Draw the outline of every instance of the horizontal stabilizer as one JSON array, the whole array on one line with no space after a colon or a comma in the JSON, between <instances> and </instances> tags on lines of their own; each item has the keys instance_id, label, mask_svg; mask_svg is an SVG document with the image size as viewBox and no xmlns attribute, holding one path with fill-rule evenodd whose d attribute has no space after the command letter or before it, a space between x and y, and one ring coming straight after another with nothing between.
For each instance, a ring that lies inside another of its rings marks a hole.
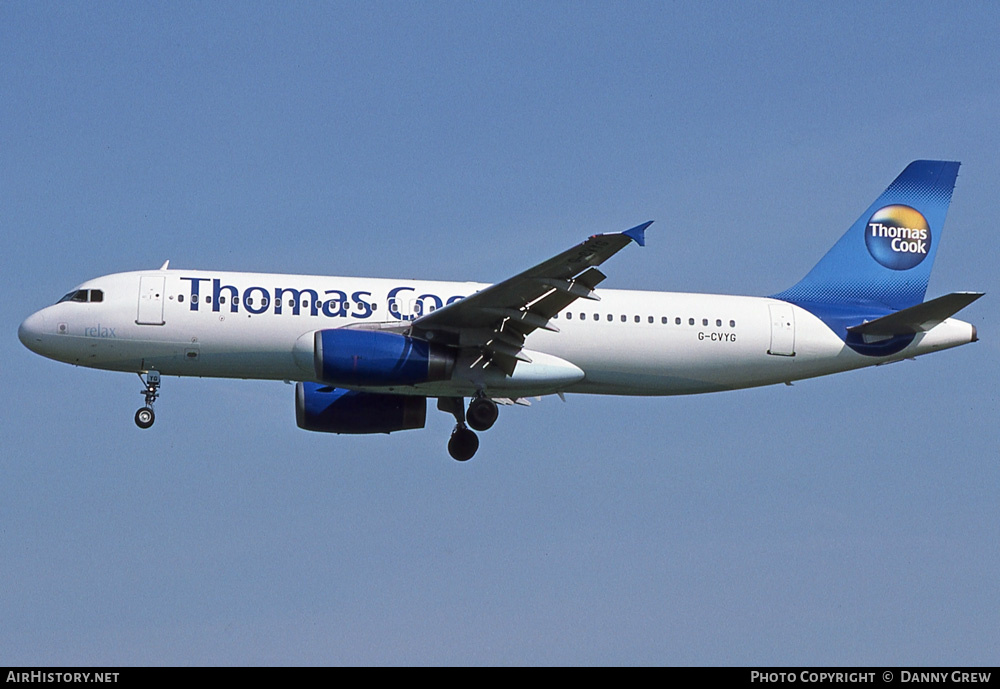
<instances>
[{"instance_id":1,"label":"horizontal stabilizer","mask_svg":"<svg viewBox=\"0 0 1000 689\"><path fill-rule=\"evenodd\" d=\"M929 330L955 314L982 296L984 293L970 292L956 292L910 307L880 318L847 328L850 333L873 336L890 336L916 333Z\"/></svg>"}]
</instances>

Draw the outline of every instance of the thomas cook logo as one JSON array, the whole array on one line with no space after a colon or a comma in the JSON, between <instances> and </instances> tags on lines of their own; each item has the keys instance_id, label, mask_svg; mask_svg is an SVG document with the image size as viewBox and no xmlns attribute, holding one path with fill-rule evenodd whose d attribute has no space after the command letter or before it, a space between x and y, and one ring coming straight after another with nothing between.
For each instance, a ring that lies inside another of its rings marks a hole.
<instances>
[{"instance_id":1,"label":"thomas cook logo","mask_svg":"<svg viewBox=\"0 0 1000 689\"><path fill-rule=\"evenodd\" d=\"M925 259L929 251L932 241L930 228L924 216L914 208L903 205L890 205L877 210L871 217L866 225L865 236L866 245L872 257L882 265L893 270L905 270L915 267Z\"/></svg>"}]
</instances>

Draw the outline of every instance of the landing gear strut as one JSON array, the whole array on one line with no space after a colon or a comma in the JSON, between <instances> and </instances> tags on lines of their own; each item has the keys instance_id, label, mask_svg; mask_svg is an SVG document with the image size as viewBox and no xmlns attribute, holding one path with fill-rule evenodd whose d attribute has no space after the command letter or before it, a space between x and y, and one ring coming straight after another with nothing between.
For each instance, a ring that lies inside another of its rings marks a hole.
<instances>
[{"instance_id":1,"label":"landing gear strut","mask_svg":"<svg viewBox=\"0 0 1000 689\"><path fill-rule=\"evenodd\" d=\"M144 379L142 373L138 374L144 385L143 393L145 398L145 406L136 411L134 419L136 424L139 428L146 429L152 426L155 420L155 416L152 405L159 395L158 390L160 383L160 375L158 371L152 370L146 372Z\"/></svg>"},{"instance_id":2,"label":"landing gear strut","mask_svg":"<svg viewBox=\"0 0 1000 689\"><path fill-rule=\"evenodd\" d=\"M450 413L455 417L456 423L448 443L448 451L453 459L464 462L470 459L477 452L479 445L479 440L475 433L467 428L466 423L464 404L464 397L440 397L437 404L439 410Z\"/></svg>"}]
</instances>

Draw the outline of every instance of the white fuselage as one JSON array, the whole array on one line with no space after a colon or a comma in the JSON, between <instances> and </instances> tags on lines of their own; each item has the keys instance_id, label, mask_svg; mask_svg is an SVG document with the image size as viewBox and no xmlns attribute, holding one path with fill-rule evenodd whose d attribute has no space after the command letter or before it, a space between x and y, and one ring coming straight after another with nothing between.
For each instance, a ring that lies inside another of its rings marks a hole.
<instances>
[{"instance_id":1,"label":"white fuselage","mask_svg":"<svg viewBox=\"0 0 1000 689\"><path fill-rule=\"evenodd\" d=\"M173 270L116 273L88 281L78 288L101 290L102 301L89 303L66 301L45 308L26 319L18 333L25 345L39 354L75 365L130 372L157 370L164 375L307 381L317 379L312 364L312 332L343 327L405 326L416 317L488 286L475 283ZM537 330L524 343L531 363L520 363L512 378L496 372L485 380L486 392L497 397L515 397L560 392L636 395L692 394L780 383L903 359L974 341L973 326L952 318L921 334L893 356L875 357L857 354L812 313L773 298L600 289L600 301L577 300L551 321L560 332ZM450 380L402 387L357 388L427 396L469 396L484 386L483 374L474 375L468 361L460 359Z\"/></svg>"}]
</instances>

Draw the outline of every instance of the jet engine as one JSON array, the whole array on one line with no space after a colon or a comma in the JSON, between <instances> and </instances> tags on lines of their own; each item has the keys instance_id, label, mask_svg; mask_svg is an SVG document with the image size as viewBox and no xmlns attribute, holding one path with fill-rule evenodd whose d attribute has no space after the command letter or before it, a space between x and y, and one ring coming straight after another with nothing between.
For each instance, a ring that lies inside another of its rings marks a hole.
<instances>
[{"instance_id":1,"label":"jet engine","mask_svg":"<svg viewBox=\"0 0 1000 689\"><path fill-rule=\"evenodd\" d=\"M314 332L313 362L317 379L328 383L355 386L377 386L410 385L432 381L448 380L455 366L455 354L452 348L399 334L378 331L347 329L329 329Z\"/></svg>"},{"instance_id":2,"label":"jet engine","mask_svg":"<svg viewBox=\"0 0 1000 689\"><path fill-rule=\"evenodd\" d=\"M423 428L426 420L426 398L422 397L352 391L309 382L301 382L296 385L296 420L299 427L305 430L343 434L371 434Z\"/></svg>"}]
</instances>

